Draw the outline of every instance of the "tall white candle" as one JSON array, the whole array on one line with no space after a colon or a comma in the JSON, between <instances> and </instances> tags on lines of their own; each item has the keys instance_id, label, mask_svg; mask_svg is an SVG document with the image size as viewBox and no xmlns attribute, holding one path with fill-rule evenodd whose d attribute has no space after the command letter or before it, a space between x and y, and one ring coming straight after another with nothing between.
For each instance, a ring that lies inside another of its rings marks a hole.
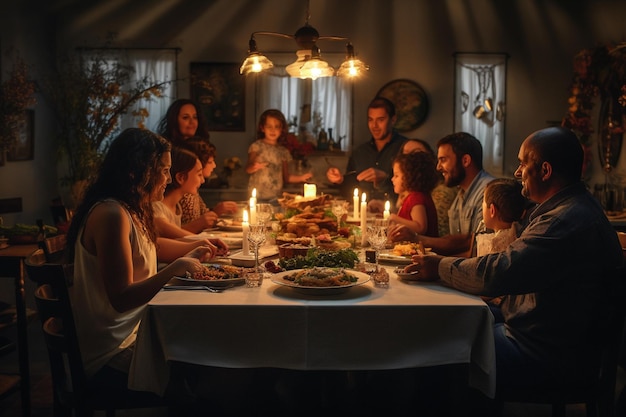
<instances>
[{"instance_id":1,"label":"tall white candle","mask_svg":"<svg viewBox=\"0 0 626 417\"><path fill-rule=\"evenodd\" d=\"M362 237L362 241L360 245L365 246L367 239L367 206L366 193L362 193L361 203L360 210L360 222Z\"/></svg>"},{"instance_id":2,"label":"tall white candle","mask_svg":"<svg viewBox=\"0 0 626 417\"><path fill-rule=\"evenodd\" d=\"M242 227L243 237L242 248L242 252L244 256L248 256L250 254L249 247L248 237L249 233L249 225L248 212L245 208L243 211Z\"/></svg>"},{"instance_id":3,"label":"tall white candle","mask_svg":"<svg viewBox=\"0 0 626 417\"><path fill-rule=\"evenodd\" d=\"M390 214L390 201L386 201L384 210L383 215L383 219L385 220L389 218Z\"/></svg>"},{"instance_id":4,"label":"tall white candle","mask_svg":"<svg viewBox=\"0 0 626 417\"><path fill-rule=\"evenodd\" d=\"M359 192L358 188L354 188L353 205L353 216L355 221L359 219L359 203L358 192Z\"/></svg>"},{"instance_id":5,"label":"tall white candle","mask_svg":"<svg viewBox=\"0 0 626 417\"><path fill-rule=\"evenodd\" d=\"M252 195L249 201L250 211L250 223L252 224L256 224L257 222L256 209L257 200L256 196L257 192L255 187L252 191Z\"/></svg>"}]
</instances>

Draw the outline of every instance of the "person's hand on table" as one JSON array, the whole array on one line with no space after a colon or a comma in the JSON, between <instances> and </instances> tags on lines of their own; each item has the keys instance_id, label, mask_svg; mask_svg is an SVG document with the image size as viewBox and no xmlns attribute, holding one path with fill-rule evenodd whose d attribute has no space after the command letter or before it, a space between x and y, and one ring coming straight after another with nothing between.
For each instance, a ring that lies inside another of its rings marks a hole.
<instances>
[{"instance_id":1,"label":"person's hand on table","mask_svg":"<svg viewBox=\"0 0 626 417\"><path fill-rule=\"evenodd\" d=\"M231 215L237 212L238 210L238 206L236 202L232 201L223 201L221 202L220 202L214 207L213 212L214 212L219 216L227 215Z\"/></svg>"},{"instance_id":2,"label":"person's hand on table","mask_svg":"<svg viewBox=\"0 0 626 417\"><path fill-rule=\"evenodd\" d=\"M388 229L388 239L392 242L400 242L404 241L417 242L419 239L419 235L408 228L404 225L397 223L390 225Z\"/></svg>"},{"instance_id":3,"label":"person's hand on table","mask_svg":"<svg viewBox=\"0 0 626 417\"><path fill-rule=\"evenodd\" d=\"M442 257L438 255L412 255L412 264L410 264L404 268L404 272L409 273L417 271L413 278L420 281L434 281L439 279L438 271L438 267Z\"/></svg>"},{"instance_id":4,"label":"person's hand on table","mask_svg":"<svg viewBox=\"0 0 626 417\"><path fill-rule=\"evenodd\" d=\"M172 271L173 275L184 276L188 272L192 274L196 272L202 271L203 267L202 262L206 262L212 258L217 250L214 246L209 243L194 248L183 256L170 263L166 268Z\"/></svg>"},{"instance_id":5,"label":"person's hand on table","mask_svg":"<svg viewBox=\"0 0 626 417\"><path fill-rule=\"evenodd\" d=\"M218 214L213 211L208 211L201 215L201 218L204 220L205 224L205 228L210 228L215 226L217 222L218 218Z\"/></svg>"},{"instance_id":6,"label":"person's hand on table","mask_svg":"<svg viewBox=\"0 0 626 417\"><path fill-rule=\"evenodd\" d=\"M215 256L224 256L228 254L229 252L229 248L227 244L220 239L216 238L209 239L209 241L215 246L216 250L214 257Z\"/></svg>"}]
</instances>

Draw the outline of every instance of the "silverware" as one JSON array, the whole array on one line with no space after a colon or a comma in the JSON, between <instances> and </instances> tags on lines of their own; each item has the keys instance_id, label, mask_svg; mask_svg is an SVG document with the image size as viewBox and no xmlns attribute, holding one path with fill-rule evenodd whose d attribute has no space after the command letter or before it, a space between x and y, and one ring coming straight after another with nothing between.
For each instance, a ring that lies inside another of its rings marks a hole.
<instances>
[{"instance_id":1,"label":"silverware","mask_svg":"<svg viewBox=\"0 0 626 417\"><path fill-rule=\"evenodd\" d=\"M225 289L231 287L216 288L200 285L192 286L188 286L180 285L182 286L172 285L168 285L161 288L164 290L203 290L214 293L219 293L223 291Z\"/></svg>"}]
</instances>

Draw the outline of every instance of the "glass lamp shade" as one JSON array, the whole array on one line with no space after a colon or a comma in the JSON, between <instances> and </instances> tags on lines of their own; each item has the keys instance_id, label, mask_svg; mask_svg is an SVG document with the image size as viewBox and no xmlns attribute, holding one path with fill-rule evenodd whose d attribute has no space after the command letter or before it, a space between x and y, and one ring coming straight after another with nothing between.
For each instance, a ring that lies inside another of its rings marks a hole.
<instances>
[{"instance_id":1,"label":"glass lamp shade","mask_svg":"<svg viewBox=\"0 0 626 417\"><path fill-rule=\"evenodd\" d=\"M245 60L242 65L240 69L240 74L245 75L252 73L258 73L264 71L273 67L273 63L266 57L260 53L256 52L250 54Z\"/></svg>"},{"instance_id":2,"label":"glass lamp shade","mask_svg":"<svg viewBox=\"0 0 626 417\"><path fill-rule=\"evenodd\" d=\"M334 69L329 64L318 57L311 58L311 50L299 50L296 52L297 60L287 66L286 71L291 77L295 77L303 79L309 78L314 80L320 77L328 77L334 75Z\"/></svg>"},{"instance_id":3,"label":"glass lamp shade","mask_svg":"<svg viewBox=\"0 0 626 417\"><path fill-rule=\"evenodd\" d=\"M369 68L361 60L354 58L350 59L347 59L342 63L340 67L337 71L337 76L349 78L357 77L365 73Z\"/></svg>"}]
</instances>

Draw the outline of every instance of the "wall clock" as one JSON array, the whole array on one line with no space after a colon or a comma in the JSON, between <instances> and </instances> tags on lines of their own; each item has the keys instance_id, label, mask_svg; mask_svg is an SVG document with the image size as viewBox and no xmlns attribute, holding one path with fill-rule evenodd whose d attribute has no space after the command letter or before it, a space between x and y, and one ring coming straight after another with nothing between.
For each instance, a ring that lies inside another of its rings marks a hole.
<instances>
[{"instance_id":1,"label":"wall clock","mask_svg":"<svg viewBox=\"0 0 626 417\"><path fill-rule=\"evenodd\" d=\"M422 87L414 81L406 79L397 79L387 83L378 91L377 96L386 98L393 102L396 108L397 122L396 120L395 129L400 132L406 132L414 130L424 122L428 113L428 99L426 93Z\"/></svg>"}]
</instances>

